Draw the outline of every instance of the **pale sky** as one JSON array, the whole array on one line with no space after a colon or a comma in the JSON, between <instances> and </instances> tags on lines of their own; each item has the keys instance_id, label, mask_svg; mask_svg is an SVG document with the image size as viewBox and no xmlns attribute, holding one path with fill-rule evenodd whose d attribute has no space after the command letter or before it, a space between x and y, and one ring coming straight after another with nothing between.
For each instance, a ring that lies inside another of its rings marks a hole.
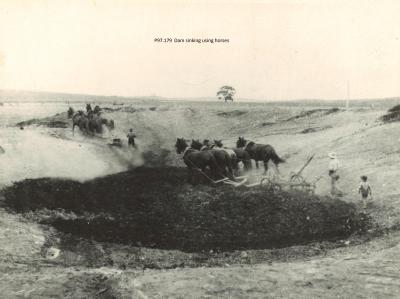
<instances>
[{"instance_id":1,"label":"pale sky","mask_svg":"<svg viewBox=\"0 0 400 299\"><path fill-rule=\"evenodd\" d=\"M347 82L349 82L351 98L374 98L400 96L400 1L328 1L220 1L196 3L192 1L138 1L60 0L38 1L0 0L0 89L16 89L131 96L155 95L169 97L201 97L215 96L218 87L229 84L237 89L237 97L254 99L275 100L316 98L335 99L347 97ZM154 43L156 37L165 38L228 38L230 43Z\"/></svg>"}]
</instances>

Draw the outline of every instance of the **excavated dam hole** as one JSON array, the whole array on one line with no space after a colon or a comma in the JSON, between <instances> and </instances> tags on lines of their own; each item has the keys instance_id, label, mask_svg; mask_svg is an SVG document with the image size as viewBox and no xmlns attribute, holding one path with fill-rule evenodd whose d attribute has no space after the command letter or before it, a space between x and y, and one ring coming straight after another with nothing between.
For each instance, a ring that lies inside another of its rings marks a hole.
<instances>
[{"instance_id":1,"label":"excavated dam hole","mask_svg":"<svg viewBox=\"0 0 400 299\"><path fill-rule=\"evenodd\" d=\"M168 167L142 167L126 172L107 176L82 183L70 180L45 178L24 180L4 190L5 203L7 207L19 213L31 213L39 215L45 211L57 212L51 217L39 218L39 222L50 225L66 235L91 240L162 249L177 249L185 252L224 251L251 249L279 248L319 240L343 239L354 233L363 232L370 221L362 214L358 214L354 206L338 199L322 198L301 193L270 193L260 187L253 188L224 186L217 188L205 185L192 186L186 183L186 168ZM75 217L58 217L67 214Z\"/></svg>"}]
</instances>

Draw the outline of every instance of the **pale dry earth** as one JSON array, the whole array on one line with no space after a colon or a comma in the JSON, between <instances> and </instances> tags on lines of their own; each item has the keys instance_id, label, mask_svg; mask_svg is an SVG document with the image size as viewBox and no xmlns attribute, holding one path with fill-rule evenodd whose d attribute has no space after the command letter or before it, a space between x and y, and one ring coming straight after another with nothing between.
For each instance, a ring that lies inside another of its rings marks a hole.
<instances>
[{"instance_id":1,"label":"pale dry earth","mask_svg":"<svg viewBox=\"0 0 400 299\"><path fill-rule=\"evenodd\" d=\"M281 179L287 179L290 172L299 169L310 154L315 153L315 158L304 171L304 177L310 181L321 177L317 184L317 194L328 194L329 180L327 174L328 152L335 151L342 165L339 186L345 192L344 200L360 205L357 189L360 175L367 174L373 189L373 202L366 211L381 230L390 233L367 238L365 242L353 241L352 237L340 248L318 251L312 256L296 255L296 246L287 249L287 253L294 256L286 262L276 258L272 254L262 260L249 261L256 253L251 251L243 253L243 261L216 267L161 269L122 269L117 266L85 267L85 257L63 251L56 259L46 258L47 243L53 238L51 230L21 216L1 210L0 227L0 289L2 298L378 298L398 298L400 289L399 268L399 250L400 234L396 231L400 218L400 210L398 178L400 123L383 124L379 120L386 109L367 106L326 114L325 110L302 117L289 119L303 112L322 107L312 106L276 106L257 104L235 104L173 103L123 105L129 109L105 112L106 117L114 119L117 127L113 133L106 133L106 138L124 137L129 127L134 128L141 151L170 151L165 159L167 164L182 165L180 157L175 154L173 147L176 137L222 139L227 146L233 146L239 135L258 142L272 144L280 155L287 159L287 163L280 165ZM124 152L114 152L105 145L109 139L88 139L80 134L72 135L71 129L53 129L31 126L10 135L35 133L36 138L50 138L51 146L44 148L38 146L34 148L45 153L36 165L49 165L43 175L68 177L82 180L123 170L143 162L140 157ZM52 168L61 157L59 142L73 154L75 158ZM6 153L15 149L23 159L31 157L25 155L18 138L14 137L16 141L10 146L6 146ZM67 165L78 167L75 163L88 163L84 171L70 172ZM41 176L42 168L32 168L33 177ZM20 171L12 170L16 180L24 178ZM98 250L104 250L103 244L98 244ZM2 176L6 177L7 171L2 168ZM313 132L300 133L311 128ZM38 139L38 144L43 144L44 140ZM158 254L150 250L148 254Z\"/></svg>"}]
</instances>

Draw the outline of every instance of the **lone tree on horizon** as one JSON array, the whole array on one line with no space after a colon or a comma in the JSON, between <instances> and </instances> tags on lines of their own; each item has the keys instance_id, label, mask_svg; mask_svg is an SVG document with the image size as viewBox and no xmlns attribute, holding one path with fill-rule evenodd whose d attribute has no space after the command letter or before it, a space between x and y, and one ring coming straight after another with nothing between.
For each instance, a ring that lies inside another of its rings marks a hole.
<instances>
[{"instance_id":1,"label":"lone tree on horizon","mask_svg":"<svg viewBox=\"0 0 400 299\"><path fill-rule=\"evenodd\" d=\"M229 86L222 86L217 93L218 99L222 99L223 98L225 102L229 101L229 100L233 102L233 96L235 95L236 91L233 87Z\"/></svg>"}]
</instances>

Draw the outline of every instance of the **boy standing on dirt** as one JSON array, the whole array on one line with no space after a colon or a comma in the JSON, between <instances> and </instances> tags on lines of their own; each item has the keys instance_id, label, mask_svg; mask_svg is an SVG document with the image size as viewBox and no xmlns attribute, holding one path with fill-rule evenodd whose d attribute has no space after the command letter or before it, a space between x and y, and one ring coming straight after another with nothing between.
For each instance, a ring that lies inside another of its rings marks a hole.
<instances>
[{"instance_id":1,"label":"boy standing on dirt","mask_svg":"<svg viewBox=\"0 0 400 299\"><path fill-rule=\"evenodd\" d=\"M331 178L331 194L334 195L339 195L340 197L341 193L336 186L336 183L339 178L338 172L339 168L339 162L337 158L336 153L332 152L328 154L328 156L330 159L329 166L328 164L329 175Z\"/></svg>"},{"instance_id":2,"label":"boy standing on dirt","mask_svg":"<svg viewBox=\"0 0 400 299\"><path fill-rule=\"evenodd\" d=\"M133 132L133 131L132 127L129 131L129 133L127 135L128 141L128 145L133 147L136 148L135 140L136 136Z\"/></svg>"},{"instance_id":3,"label":"boy standing on dirt","mask_svg":"<svg viewBox=\"0 0 400 299\"><path fill-rule=\"evenodd\" d=\"M361 175L361 180L358 191L361 195L361 199L363 203L364 207L366 207L369 194L372 198L372 191L370 186L367 180L368 180L367 176L363 175L362 177Z\"/></svg>"}]
</instances>

